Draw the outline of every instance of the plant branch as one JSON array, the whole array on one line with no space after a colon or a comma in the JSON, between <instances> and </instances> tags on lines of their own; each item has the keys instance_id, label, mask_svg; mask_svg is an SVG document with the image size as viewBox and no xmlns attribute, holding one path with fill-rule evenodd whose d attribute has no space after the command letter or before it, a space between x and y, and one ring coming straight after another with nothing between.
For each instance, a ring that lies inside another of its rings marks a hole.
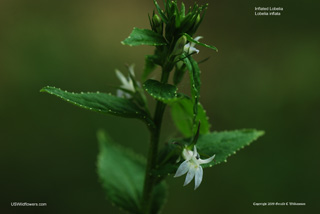
<instances>
[{"instance_id":1,"label":"plant branch","mask_svg":"<svg viewBox=\"0 0 320 214\"><path fill-rule=\"evenodd\" d=\"M151 212L152 196L153 189L155 185L156 181L156 176L152 174L152 170L155 168L157 161L158 147L159 143L161 126L162 122L163 115L165 110L166 104L160 101L157 101L156 106L154 117L154 129L151 130L151 137L149 150L148 155L146 172L145 177L144 188L142 202L142 207L143 213L148 214ZM171 66L163 66L161 80L162 83L166 83L168 82L169 74L172 68Z\"/></svg>"}]
</instances>

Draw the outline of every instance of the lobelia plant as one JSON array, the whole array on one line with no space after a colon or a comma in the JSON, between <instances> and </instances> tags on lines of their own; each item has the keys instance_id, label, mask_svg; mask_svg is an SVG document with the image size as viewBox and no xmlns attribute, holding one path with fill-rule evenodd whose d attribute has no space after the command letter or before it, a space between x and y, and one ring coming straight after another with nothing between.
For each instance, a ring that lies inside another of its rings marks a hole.
<instances>
[{"instance_id":1,"label":"lobelia plant","mask_svg":"<svg viewBox=\"0 0 320 214\"><path fill-rule=\"evenodd\" d=\"M130 213L159 213L164 203L166 196L166 186L165 181L166 177L172 174L175 178L186 174L184 185L190 184L194 177L196 190L203 179L203 168L211 167L227 160L227 158L238 150L249 144L265 133L265 132L251 129L217 132L210 132L210 124L206 112L199 101L200 93L200 70L197 62L192 56L200 52L194 45L200 45L218 51L216 47L199 42L202 37L198 36L194 38L195 33L203 20L208 5L199 6L195 4L186 13L185 6L182 2L179 10L176 1L164 1L164 10L161 9L156 0L153 0L158 14L153 12L152 17L148 16L152 30L134 28L129 37L121 43L128 46L148 45L155 46L154 54L145 56L145 67L142 77L143 85L136 80L133 65L128 66L128 77L116 69L116 74L121 83L117 90L116 96L106 93L72 93L53 87L44 87L41 91L57 96L80 107L93 111L123 117L140 119L146 124L150 133L149 151L146 159L114 143L104 131L98 131L98 139L100 147L97 166L99 176L108 198L113 204ZM183 137L169 140L159 151L159 141L162 119L166 106L170 107L173 121ZM177 92L177 88L187 70L191 85L191 96ZM148 106L145 92L156 100L155 113L151 115ZM147 79L150 73L154 71L157 66L161 66L162 72L160 81L153 79ZM169 76L174 70L173 83L169 84Z\"/></svg>"}]
</instances>

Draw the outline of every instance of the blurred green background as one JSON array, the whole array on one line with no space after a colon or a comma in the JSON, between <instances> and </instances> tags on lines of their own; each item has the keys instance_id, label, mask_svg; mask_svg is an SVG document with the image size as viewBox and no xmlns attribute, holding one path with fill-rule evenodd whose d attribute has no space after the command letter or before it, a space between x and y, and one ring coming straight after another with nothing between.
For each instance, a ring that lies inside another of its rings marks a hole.
<instances>
[{"instance_id":1,"label":"blurred green background","mask_svg":"<svg viewBox=\"0 0 320 214\"><path fill-rule=\"evenodd\" d=\"M0 142L1 190L0 213L119 213L118 209L109 204L101 187L96 172L96 158L98 151L96 132L100 127L107 130L114 140L144 155L147 153L148 138L147 129L140 121L101 115L81 109L39 91L43 87L49 85L72 91L115 91L112 86L120 84L113 73L115 68L125 71L124 63L135 63L138 76L143 72L144 55L152 53L152 47L127 47L119 43L129 35L133 27L148 28L147 13L151 13L154 7L152 0L85 1L73 0L58 1L50 0L0 0L0 7ZM205 170L203 183L197 191L193 191L193 184L182 188L184 178L169 178L169 197L163 213L309 213L319 209L319 158L320 60L319 2L311 1L258 0L250 1L217 1L210 1L206 17L197 35L205 36L203 41L219 47L219 54L201 47L197 60L210 56L210 60L201 65L203 83L201 100L209 115L213 130L224 130L244 128L255 128L267 131L266 135L250 146L228 159L227 163ZM285 8L280 17L254 17L254 6L280 6ZM252 202L289 202L306 202L306 207L254 207ZM163 142L177 133L173 126L167 110L162 136ZM46 202L48 207L10 207L10 202ZM189 91L189 84L186 78L179 89ZM155 72L154 76L159 77L159 72ZM201 0L200 4L208 2Z\"/></svg>"}]
</instances>

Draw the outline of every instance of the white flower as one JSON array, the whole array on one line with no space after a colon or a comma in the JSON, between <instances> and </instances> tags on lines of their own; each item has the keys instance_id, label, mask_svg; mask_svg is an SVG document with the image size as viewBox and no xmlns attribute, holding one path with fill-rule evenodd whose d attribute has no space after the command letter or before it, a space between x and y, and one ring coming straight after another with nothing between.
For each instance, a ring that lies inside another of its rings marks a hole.
<instances>
[{"instance_id":1,"label":"white flower","mask_svg":"<svg viewBox=\"0 0 320 214\"><path fill-rule=\"evenodd\" d=\"M129 75L127 79L120 71L116 69L115 71L118 78L121 82L123 84L119 87L127 91L130 91L134 93L136 91L134 86L133 81ZM121 90L117 90L117 96L120 97L126 96L128 98L132 97L131 96L130 94L125 92L120 89ZM129 73L130 72L133 77L134 75L134 71L131 69L129 69Z\"/></svg>"},{"instance_id":2,"label":"white flower","mask_svg":"<svg viewBox=\"0 0 320 214\"><path fill-rule=\"evenodd\" d=\"M198 54L199 52L199 50L194 47L196 44L197 43L190 42L188 43L184 46L184 51L189 54L191 54L195 52ZM197 36L199 37L197 37L193 39L197 41L203 38L202 36Z\"/></svg>"},{"instance_id":3,"label":"white flower","mask_svg":"<svg viewBox=\"0 0 320 214\"><path fill-rule=\"evenodd\" d=\"M189 151L186 147L183 151L182 155L185 160L179 167L174 177L178 177L183 175L187 172L186 180L185 178L184 186L188 184L192 181L193 178L195 178L195 188L193 189L197 189L201 183L203 176L203 170L200 164L205 164L210 162L214 159L215 155L207 159L202 160L199 155L197 151L196 146L194 146L194 151L190 150Z\"/></svg>"}]
</instances>

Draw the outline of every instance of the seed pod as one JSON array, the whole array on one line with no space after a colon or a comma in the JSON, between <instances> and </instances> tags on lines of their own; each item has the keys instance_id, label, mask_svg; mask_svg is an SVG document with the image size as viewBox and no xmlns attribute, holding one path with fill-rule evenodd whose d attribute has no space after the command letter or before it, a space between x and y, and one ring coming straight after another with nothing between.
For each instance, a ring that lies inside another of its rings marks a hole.
<instances>
[{"instance_id":1,"label":"seed pod","mask_svg":"<svg viewBox=\"0 0 320 214\"><path fill-rule=\"evenodd\" d=\"M177 41L174 48L172 52L172 56L176 56L182 54L184 49L185 43L186 45L187 40L186 36L181 36Z\"/></svg>"},{"instance_id":2,"label":"seed pod","mask_svg":"<svg viewBox=\"0 0 320 214\"><path fill-rule=\"evenodd\" d=\"M186 65L181 61L176 62L175 71L173 79L174 85L178 85L182 80L187 68L186 69Z\"/></svg>"}]
</instances>

